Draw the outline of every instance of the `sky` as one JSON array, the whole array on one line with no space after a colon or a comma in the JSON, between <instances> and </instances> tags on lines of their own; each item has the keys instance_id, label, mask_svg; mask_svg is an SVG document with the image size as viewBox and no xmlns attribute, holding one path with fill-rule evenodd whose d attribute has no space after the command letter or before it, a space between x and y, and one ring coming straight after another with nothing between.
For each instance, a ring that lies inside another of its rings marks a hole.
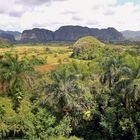
<instances>
[{"instance_id":1,"label":"sky","mask_svg":"<svg viewBox=\"0 0 140 140\"><path fill-rule=\"evenodd\" d=\"M45 28L51 30L57 30L60 26L67 25L75 25L86 26L92 28L102 28L113 27L120 31L127 30L140 30L140 0L0 0L0 29L7 30L18 31L22 31L26 29L39 28Z\"/></svg>"}]
</instances>

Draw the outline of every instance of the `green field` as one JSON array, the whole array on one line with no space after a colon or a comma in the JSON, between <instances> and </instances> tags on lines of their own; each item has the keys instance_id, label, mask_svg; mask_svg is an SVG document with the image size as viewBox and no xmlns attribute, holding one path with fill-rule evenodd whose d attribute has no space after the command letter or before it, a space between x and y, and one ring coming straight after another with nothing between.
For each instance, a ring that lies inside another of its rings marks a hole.
<instances>
[{"instance_id":1,"label":"green field","mask_svg":"<svg viewBox=\"0 0 140 140\"><path fill-rule=\"evenodd\" d=\"M46 60L46 64L56 64L62 62L60 63L70 62L73 60L70 56L71 56L72 52L72 45L61 45L57 44L45 45L37 44L39 45L24 45L20 44L22 45L14 45L14 47L4 48L0 48L0 55L3 55L5 53L17 54L20 56L18 57L23 57L25 54L29 59L33 57L40 58L44 58L42 59ZM114 45L109 44L108 46L111 48L112 48L117 51L124 52L128 50L131 51L131 50L134 51L134 46L132 46ZM46 48L50 50L48 51L46 51ZM79 61L78 59L77 61Z\"/></svg>"},{"instance_id":2,"label":"green field","mask_svg":"<svg viewBox=\"0 0 140 140\"><path fill-rule=\"evenodd\" d=\"M40 45L34 46L18 45L14 46L16 47L8 48L0 48L0 53L2 54L6 52L7 52L15 54L17 53L20 56L22 56L26 54L28 58L32 57L33 56L44 58L47 58L48 64L53 63L57 63L58 59L62 59L62 62L64 58L69 58L70 54L71 56L72 50L73 49L69 49L69 46L61 46L57 45L59 46L54 45L48 46L50 45ZM50 50L51 51L47 53L46 48L49 48Z\"/></svg>"}]
</instances>

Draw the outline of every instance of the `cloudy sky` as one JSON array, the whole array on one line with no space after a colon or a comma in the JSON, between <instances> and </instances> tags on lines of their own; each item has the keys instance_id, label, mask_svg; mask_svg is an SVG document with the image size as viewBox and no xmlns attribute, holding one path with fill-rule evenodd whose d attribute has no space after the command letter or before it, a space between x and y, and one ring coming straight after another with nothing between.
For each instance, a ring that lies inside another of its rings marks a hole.
<instances>
[{"instance_id":1,"label":"cloudy sky","mask_svg":"<svg viewBox=\"0 0 140 140\"><path fill-rule=\"evenodd\" d=\"M91 27L96 28L101 28L114 27L119 30L140 30L140 0L0 0L0 29L7 30L15 30L22 31L25 29L29 29L37 27L42 28L46 28L51 30L55 30L59 28L60 26L65 25L78 25Z\"/></svg>"}]
</instances>

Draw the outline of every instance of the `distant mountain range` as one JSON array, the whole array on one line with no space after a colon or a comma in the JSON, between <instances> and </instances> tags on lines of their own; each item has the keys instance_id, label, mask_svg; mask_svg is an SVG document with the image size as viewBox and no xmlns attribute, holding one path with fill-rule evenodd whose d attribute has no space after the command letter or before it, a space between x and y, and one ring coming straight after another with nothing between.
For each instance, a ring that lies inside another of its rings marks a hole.
<instances>
[{"instance_id":1,"label":"distant mountain range","mask_svg":"<svg viewBox=\"0 0 140 140\"><path fill-rule=\"evenodd\" d=\"M124 40L124 38L122 34L114 28L100 29L95 28L91 28L79 26L63 26L54 32L49 30L36 28L29 30L24 30L21 36L21 41L24 42L40 42L57 41L65 41L63 42L71 41L75 41L82 37L87 36L93 36L100 40L100 41L107 42L116 42Z\"/></svg>"},{"instance_id":2,"label":"distant mountain range","mask_svg":"<svg viewBox=\"0 0 140 140\"><path fill-rule=\"evenodd\" d=\"M8 31L0 30L0 34L8 34L14 36L14 37L16 40L20 40L21 32L15 31Z\"/></svg>"},{"instance_id":3,"label":"distant mountain range","mask_svg":"<svg viewBox=\"0 0 140 140\"><path fill-rule=\"evenodd\" d=\"M121 32L126 39L134 41L140 41L140 31L135 31L125 30L127 31L123 31Z\"/></svg>"},{"instance_id":4,"label":"distant mountain range","mask_svg":"<svg viewBox=\"0 0 140 140\"><path fill-rule=\"evenodd\" d=\"M5 33L6 32L1 32L0 35L0 40L4 40L12 42L15 42L15 37L13 35Z\"/></svg>"},{"instance_id":5,"label":"distant mountain range","mask_svg":"<svg viewBox=\"0 0 140 140\"><path fill-rule=\"evenodd\" d=\"M53 32L53 31L45 29L36 28L28 30L24 30L22 33L17 31L6 31L0 30L0 39L3 39L8 40L12 42L16 42L17 41L21 43L26 43L30 42L35 43L56 42L72 42L77 40L82 37L87 36L93 36L100 40L101 41L108 43L111 42L120 42L126 40L136 41L140 41L140 31L124 31L120 32L115 29L110 27L106 29L91 28L79 26L62 26L57 30Z\"/></svg>"}]
</instances>

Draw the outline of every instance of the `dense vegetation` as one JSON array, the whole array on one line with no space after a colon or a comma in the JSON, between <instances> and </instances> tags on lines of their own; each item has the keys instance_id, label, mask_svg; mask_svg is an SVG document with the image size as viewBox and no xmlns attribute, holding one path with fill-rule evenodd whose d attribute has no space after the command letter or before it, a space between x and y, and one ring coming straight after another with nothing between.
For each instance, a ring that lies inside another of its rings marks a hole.
<instances>
[{"instance_id":1,"label":"dense vegetation","mask_svg":"<svg viewBox=\"0 0 140 140\"><path fill-rule=\"evenodd\" d=\"M0 39L0 48L4 48L11 47L14 45L8 41Z\"/></svg>"},{"instance_id":2,"label":"dense vegetation","mask_svg":"<svg viewBox=\"0 0 140 140\"><path fill-rule=\"evenodd\" d=\"M5 138L20 138L32 140L38 139L45 140L68 140L77 140L81 139L88 140L95 140L93 139L102 140L114 139L123 140L140 140L140 62L139 64L140 56L138 52L137 54L138 48L126 49L115 49L105 45L93 38L87 37L89 41L87 47L90 51L83 49L79 56L78 52L74 57L75 59L65 64L62 64L51 70L46 72L34 71L34 64L28 59L26 54L23 56L15 55L7 53L0 59L0 139ZM91 54L96 55L95 59L91 58ZM82 48L83 48L86 41L82 41ZM46 54L51 50L47 49L46 48ZM74 46L73 54L75 54L75 48ZM80 49L79 44L77 49ZM90 40L92 44L89 44Z\"/></svg>"},{"instance_id":3,"label":"dense vegetation","mask_svg":"<svg viewBox=\"0 0 140 140\"><path fill-rule=\"evenodd\" d=\"M100 54L101 49L103 48L104 44L100 42L100 41L93 37L89 36L88 37L84 37L79 39L74 45L73 48L73 52L72 57L80 59L89 60L95 59L97 56L98 55L97 50Z\"/></svg>"}]
</instances>

